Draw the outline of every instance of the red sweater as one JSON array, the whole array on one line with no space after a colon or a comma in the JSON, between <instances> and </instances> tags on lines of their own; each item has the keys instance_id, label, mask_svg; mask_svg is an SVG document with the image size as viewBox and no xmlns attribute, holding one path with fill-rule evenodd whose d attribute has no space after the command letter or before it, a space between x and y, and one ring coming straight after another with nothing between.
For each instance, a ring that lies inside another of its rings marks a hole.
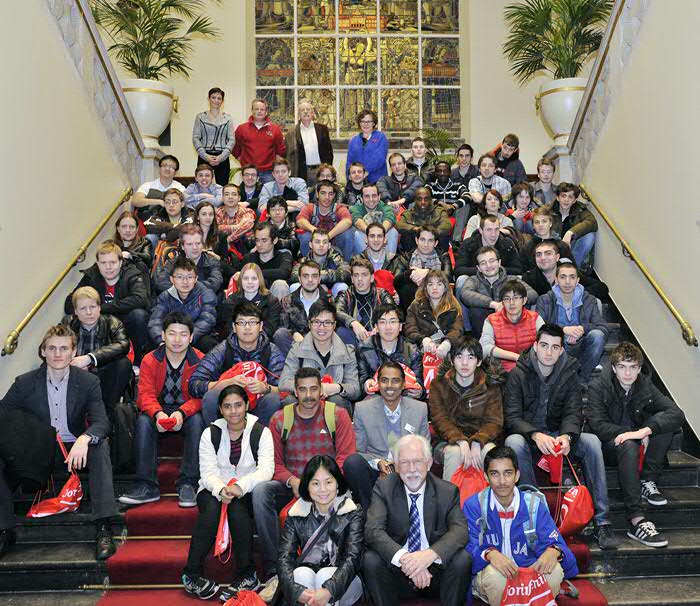
<instances>
[{"instance_id":1,"label":"red sweater","mask_svg":"<svg viewBox=\"0 0 700 606\"><path fill-rule=\"evenodd\" d=\"M274 413L269 425L273 440L275 453L275 469L273 479L285 483L292 477L301 478L305 465L314 455L325 454L334 458L341 469L347 457L356 452L355 436L349 415L342 407L335 407L336 431L335 448L324 419L324 403L322 403L315 417L311 419L302 419L295 413L295 421L284 445L281 438L283 427L284 413L282 409Z\"/></svg>"},{"instance_id":2,"label":"red sweater","mask_svg":"<svg viewBox=\"0 0 700 606\"><path fill-rule=\"evenodd\" d=\"M165 382L167 361L166 356L165 346L161 345L155 351L151 352L144 357L141 364L138 389L137 406L140 411L152 417L163 410L160 400L160 395ZM182 393L185 401L178 409L188 417L201 410L201 400L189 396L188 383L191 376L204 354L193 347L189 347L186 357L182 374Z\"/></svg>"},{"instance_id":3,"label":"red sweater","mask_svg":"<svg viewBox=\"0 0 700 606\"><path fill-rule=\"evenodd\" d=\"M262 128L258 128L254 123L252 114L246 123L239 124L235 132L235 143L232 154L239 160L241 165L254 164L260 172L271 170L273 162L277 155L282 157L286 156L286 148L282 131L280 127L268 120Z\"/></svg>"}]
</instances>

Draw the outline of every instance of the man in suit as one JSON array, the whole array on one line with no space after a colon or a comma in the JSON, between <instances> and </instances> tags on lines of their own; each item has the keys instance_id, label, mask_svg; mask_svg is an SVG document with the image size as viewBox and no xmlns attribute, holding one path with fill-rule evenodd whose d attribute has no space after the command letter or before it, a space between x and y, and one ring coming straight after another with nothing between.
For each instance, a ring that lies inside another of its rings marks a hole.
<instances>
[{"instance_id":1,"label":"man in suit","mask_svg":"<svg viewBox=\"0 0 700 606\"><path fill-rule=\"evenodd\" d=\"M419 595L439 599L442 606L461 606L466 602L471 576L471 556L464 548L469 537L466 520L460 509L457 487L432 475L429 471L433 462L429 440L417 435L407 435L399 439L393 448L394 458L398 472L381 479L375 485L365 527L366 548L362 564L367 587L375 606L395 606L403 599Z\"/></svg>"},{"instance_id":2,"label":"man in suit","mask_svg":"<svg viewBox=\"0 0 700 606\"><path fill-rule=\"evenodd\" d=\"M327 125L315 121L317 116L313 105L308 99L302 99L298 105L299 121L295 127L287 132L285 139L288 159L292 176L301 178L306 181L309 187L314 187L317 182L318 169L321 164L333 164L333 149Z\"/></svg>"},{"instance_id":3,"label":"man in suit","mask_svg":"<svg viewBox=\"0 0 700 606\"><path fill-rule=\"evenodd\" d=\"M97 527L96 558L102 561L115 553L110 518L118 514L112 480L112 471L107 438L110 428L101 395L99 379L89 372L70 365L76 354L77 339L75 333L67 326L60 324L49 329L43 338L39 351L41 358L46 362L37 369L17 377L0 404L0 409L19 409L34 415L46 423L52 425L65 444L68 455L66 462L69 470L89 469L89 487L93 518ZM0 558L14 544L15 539L12 491L4 474L7 462L0 458ZM56 464L63 466L63 456L57 451Z\"/></svg>"},{"instance_id":4,"label":"man in suit","mask_svg":"<svg viewBox=\"0 0 700 606\"><path fill-rule=\"evenodd\" d=\"M395 443L404 435L419 435L429 440L427 407L425 403L408 397L402 397L405 383L405 372L400 363L387 359L378 370L379 395L356 404L354 418L357 452L346 459L343 470L354 496L366 512L369 507L373 487L378 478L394 473L395 467L391 451Z\"/></svg>"}]
</instances>

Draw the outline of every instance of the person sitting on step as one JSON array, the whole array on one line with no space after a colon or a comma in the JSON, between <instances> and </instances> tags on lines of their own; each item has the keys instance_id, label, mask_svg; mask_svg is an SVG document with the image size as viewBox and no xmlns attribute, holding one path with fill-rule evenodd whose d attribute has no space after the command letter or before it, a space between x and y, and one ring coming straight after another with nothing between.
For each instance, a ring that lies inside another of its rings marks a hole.
<instances>
[{"instance_id":1,"label":"person sitting on step","mask_svg":"<svg viewBox=\"0 0 700 606\"><path fill-rule=\"evenodd\" d=\"M318 228L312 234L308 255L301 260L301 264L295 266L290 277L290 293L300 288L299 277L299 272L303 262L307 259L315 261L321 269L320 278L321 283L330 291L334 297L347 288L350 281L350 268L348 264L340 250L331 245L329 234L326 229Z\"/></svg>"},{"instance_id":2,"label":"person sitting on step","mask_svg":"<svg viewBox=\"0 0 700 606\"><path fill-rule=\"evenodd\" d=\"M549 207L553 217L553 231L561 235L562 241L571 247L576 265L582 267L590 252L594 247L598 225L595 217L584 203L577 201L580 194L580 188L572 183L562 182L557 187L557 198Z\"/></svg>"},{"instance_id":3,"label":"person sitting on step","mask_svg":"<svg viewBox=\"0 0 700 606\"><path fill-rule=\"evenodd\" d=\"M252 492L256 486L272 479L274 468L274 447L270 430L258 423L257 417L249 412L249 400L245 389L238 385L228 385L218 395L219 418L203 431L199 446L199 462L200 476L197 503L199 513L193 528L187 562L182 572L182 581L186 592L202 599L211 599L220 588L215 582L204 577L204 561L216 539L222 504L226 504L231 544L237 572L229 587L222 591L219 598L224 602L243 590L256 591L260 586L255 569L253 553L254 520L252 514Z\"/></svg>"},{"instance_id":4,"label":"person sitting on step","mask_svg":"<svg viewBox=\"0 0 700 606\"><path fill-rule=\"evenodd\" d=\"M414 172L407 171L406 161L404 157L401 153L395 152L389 156L389 164L391 168L391 174L381 177L376 183L378 193L381 201L390 206L396 214L412 205L415 193L418 188L424 185L423 179Z\"/></svg>"}]
</instances>

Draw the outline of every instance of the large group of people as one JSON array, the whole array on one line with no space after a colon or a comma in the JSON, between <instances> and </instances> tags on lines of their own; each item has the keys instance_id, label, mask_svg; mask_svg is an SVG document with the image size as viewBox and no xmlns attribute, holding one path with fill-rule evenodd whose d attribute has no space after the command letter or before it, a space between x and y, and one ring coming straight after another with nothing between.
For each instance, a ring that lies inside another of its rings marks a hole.
<instances>
[{"instance_id":1,"label":"large group of people","mask_svg":"<svg viewBox=\"0 0 700 606\"><path fill-rule=\"evenodd\" d=\"M557 595L561 581L577 574L576 562L545 506L537 508L537 533L526 538L524 528L537 499L535 465L540 455L568 455L579 462L594 503L595 536L601 549L616 549L619 541L611 530L605 464L617 465L631 538L654 548L668 543L641 506L667 503L657 484L673 434L684 422L684 413L655 387L645 373L643 353L631 342L616 345L607 368L599 368L609 332L600 309L608 288L588 271L598 224L573 183L552 184L556 167L544 157L536 164L537 181L528 182L517 135L508 134L473 165L474 149L466 143L456 150L454 161L429 162L423 138L413 138L410 158L393 151L372 109L357 115L359 133L349 142L345 186L338 182L331 139L309 100L299 103L300 122L286 134L270 118L266 100L254 99L249 120L236 128L223 110L224 90L209 90L209 110L197 115L192 135L197 157L195 181L186 188L175 179L180 161L170 154L159 159L159 179L143 184L116 222L114 236L98 246L95 261L66 300L64 319L48 330L40 346L41 367L18 377L0 403L0 415L32 415L53 428L68 448L68 469L88 470L99 560L115 553L109 518L117 514L108 441L120 400L133 396L139 411L134 428L135 482L117 501L129 506L160 500L156 468L160 440L181 434L185 445L177 487L179 506L199 509L182 581L186 591L201 598L212 598L221 588L204 576L203 563L214 543L222 503L227 504L237 573L220 597L225 600L246 589L313 606L356 603L366 589L375 604L393 604L410 595L431 595L444 604L463 604L469 589L490 604L499 604L505 583L524 566L543 574ZM0 558L15 543L13 491L19 484L5 449L0 454ZM461 505L452 477L461 466L483 472L489 487ZM230 183L230 155L241 163L241 183ZM257 529L263 567L257 572L253 556L253 532ZM285 507L286 521L280 528L278 513Z\"/></svg>"}]
</instances>

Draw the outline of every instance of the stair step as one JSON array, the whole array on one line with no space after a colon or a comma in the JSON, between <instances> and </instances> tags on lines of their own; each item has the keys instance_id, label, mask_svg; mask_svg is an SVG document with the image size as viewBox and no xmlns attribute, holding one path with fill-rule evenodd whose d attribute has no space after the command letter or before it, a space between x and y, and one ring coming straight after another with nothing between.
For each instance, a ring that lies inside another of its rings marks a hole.
<instances>
[{"instance_id":1,"label":"stair step","mask_svg":"<svg viewBox=\"0 0 700 606\"><path fill-rule=\"evenodd\" d=\"M668 455L669 461L669 466L665 468L661 474L658 484L659 487L697 487L700 470L700 460L686 453L679 451L669 451ZM619 482L616 468L608 467L606 471L608 487L611 490L619 488Z\"/></svg>"},{"instance_id":2,"label":"stair step","mask_svg":"<svg viewBox=\"0 0 700 606\"><path fill-rule=\"evenodd\" d=\"M50 603L53 606L95 606L102 597L104 592L100 591L50 591L42 592L33 591L29 592L22 592L10 593L0 592L0 606L45 606Z\"/></svg>"},{"instance_id":3,"label":"stair step","mask_svg":"<svg viewBox=\"0 0 700 606\"><path fill-rule=\"evenodd\" d=\"M56 515L43 518L18 518L17 535L17 540L22 543L57 543L69 541L95 541L95 527L90 513L76 512ZM112 525L115 536L121 535L125 526L123 515L113 521Z\"/></svg>"},{"instance_id":4,"label":"stair step","mask_svg":"<svg viewBox=\"0 0 700 606\"><path fill-rule=\"evenodd\" d=\"M684 528L700 528L700 487L675 487L664 489L663 494L668 498L668 503L663 506L651 506L643 502L642 506L649 517L659 529ZM610 509L613 527L617 530L626 530L629 524L627 520L620 490L610 490Z\"/></svg>"},{"instance_id":5,"label":"stair step","mask_svg":"<svg viewBox=\"0 0 700 606\"><path fill-rule=\"evenodd\" d=\"M625 578L593 582L595 586L607 597L609 606L692 606L700 603L700 576L675 576L671 577L637 578Z\"/></svg>"},{"instance_id":6,"label":"stair step","mask_svg":"<svg viewBox=\"0 0 700 606\"><path fill-rule=\"evenodd\" d=\"M159 501L138 506L132 507L126 513L126 522L129 537L140 536L189 536L199 513L197 508L179 508L177 497L162 497Z\"/></svg>"}]
</instances>

